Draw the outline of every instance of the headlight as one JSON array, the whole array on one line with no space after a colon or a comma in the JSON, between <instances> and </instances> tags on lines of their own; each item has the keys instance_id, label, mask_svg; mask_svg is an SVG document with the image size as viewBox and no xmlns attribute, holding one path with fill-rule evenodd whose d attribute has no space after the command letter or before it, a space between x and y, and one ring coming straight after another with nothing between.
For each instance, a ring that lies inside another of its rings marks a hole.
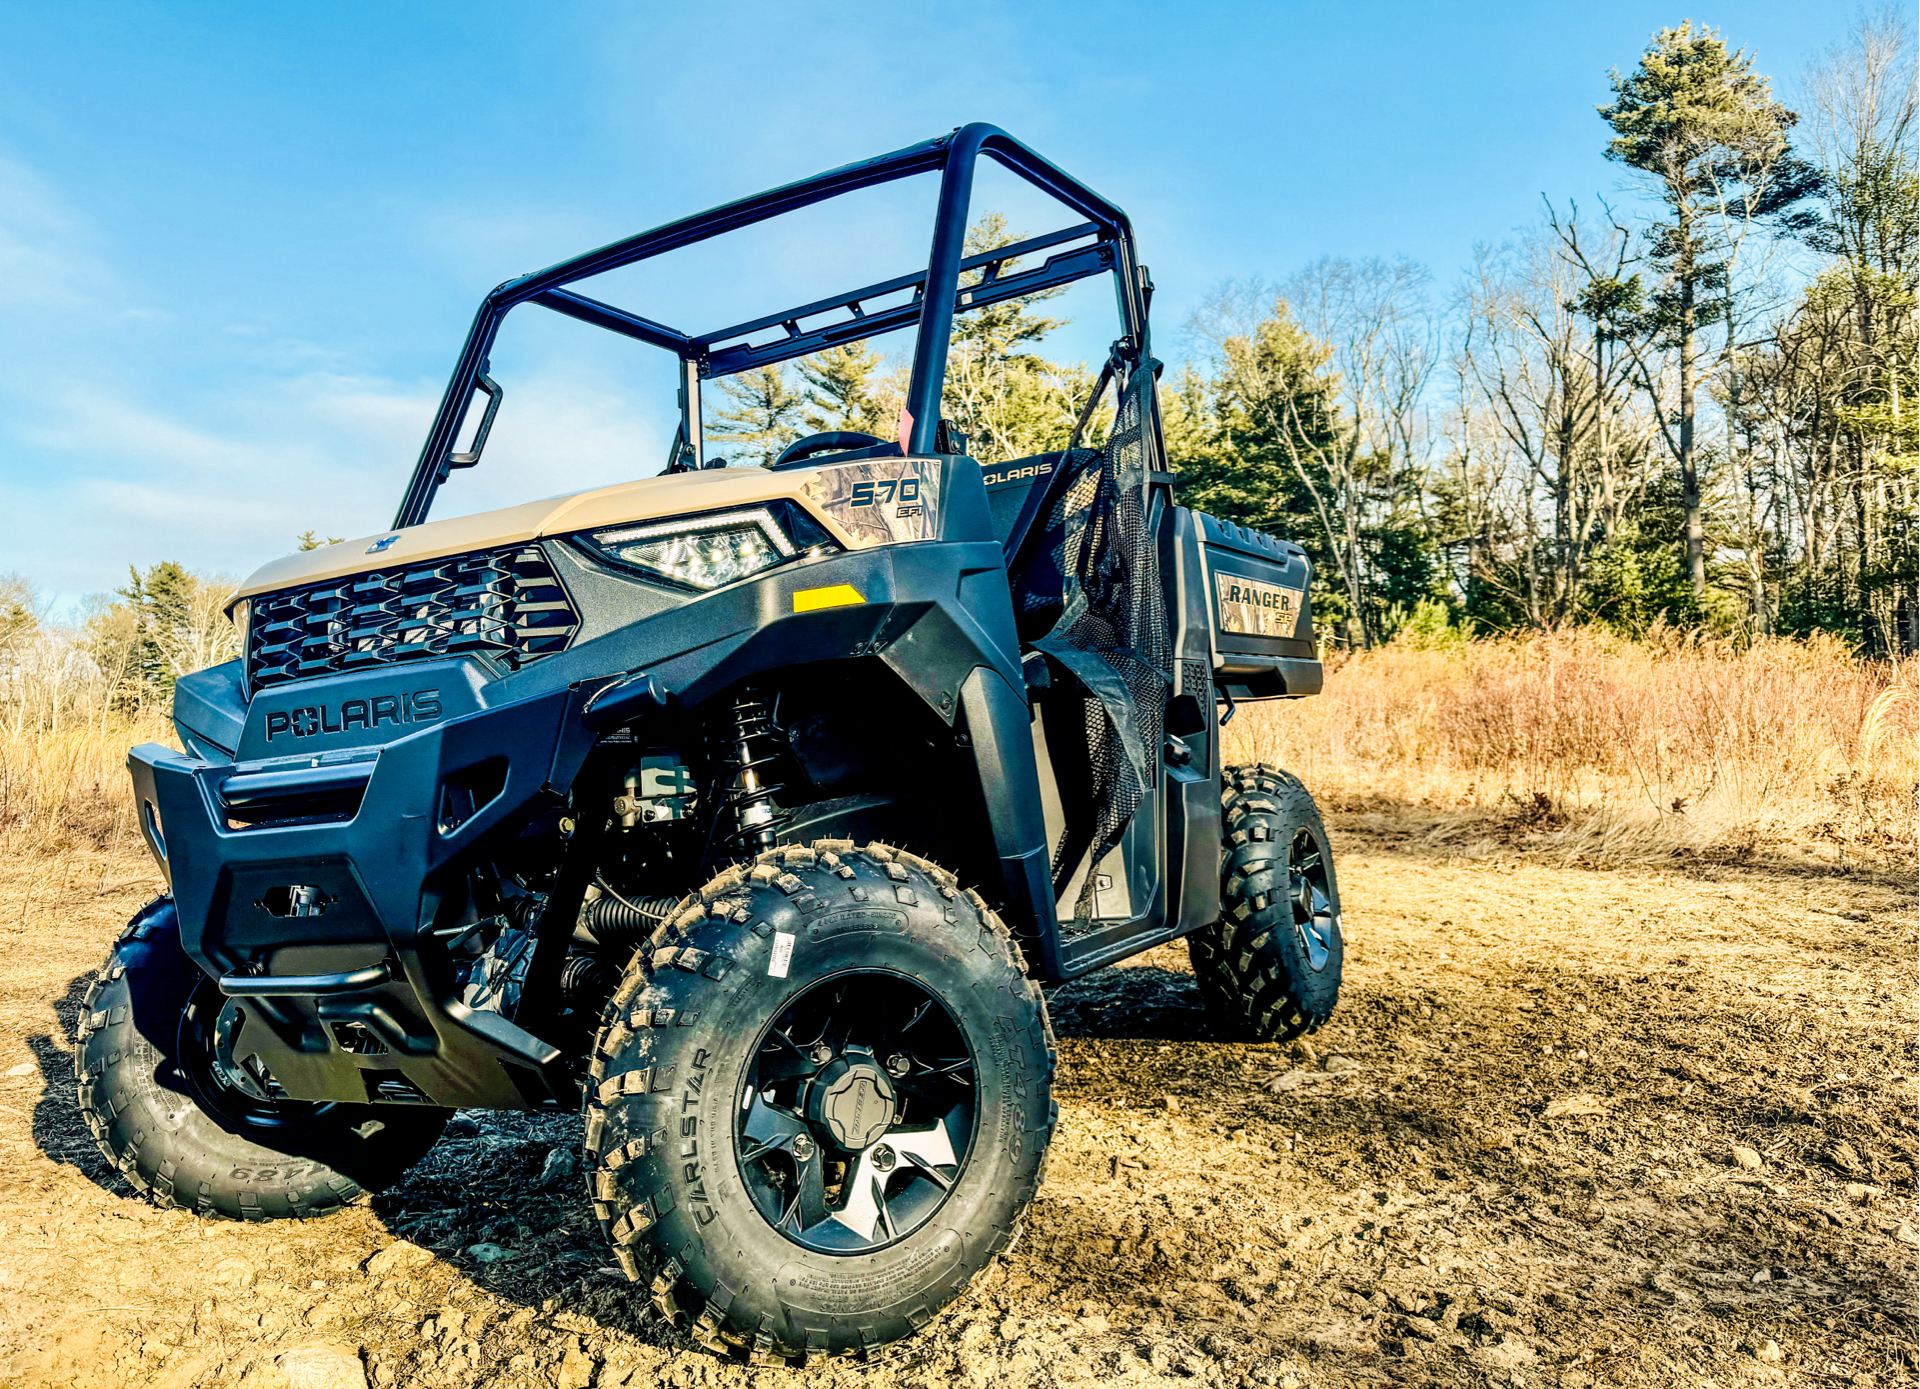
<instances>
[{"instance_id":1,"label":"headlight","mask_svg":"<svg viewBox=\"0 0 1920 1389\"><path fill-rule=\"evenodd\" d=\"M229 608L228 614L237 634L239 658L241 662L241 683L244 692L247 681L247 660L249 648L251 605L249 600L241 599Z\"/></svg>"},{"instance_id":2,"label":"headlight","mask_svg":"<svg viewBox=\"0 0 1920 1389\"><path fill-rule=\"evenodd\" d=\"M699 591L709 591L804 557L835 551L840 548L817 521L790 502L777 502L705 515L610 527L586 533L580 539L608 559Z\"/></svg>"}]
</instances>

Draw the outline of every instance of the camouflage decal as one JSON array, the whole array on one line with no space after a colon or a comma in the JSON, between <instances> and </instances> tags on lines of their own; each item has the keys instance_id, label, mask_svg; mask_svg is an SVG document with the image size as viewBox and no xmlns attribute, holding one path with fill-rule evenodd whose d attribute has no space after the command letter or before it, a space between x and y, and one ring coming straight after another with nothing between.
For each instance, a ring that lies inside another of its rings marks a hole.
<instances>
[{"instance_id":1,"label":"camouflage decal","mask_svg":"<svg viewBox=\"0 0 1920 1389\"><path fill-rule=\"evenodd\" d=\"M1218 604L1219 628L1224 632L1270 637L1291 638L1296 634L1303 590L1278 586L1234 575L1215 572L1214 579Z\"/></svg>"},{"instance_id":2,"label":"camouflage decal","mask_svg":"<svg viewBox=\"0 0 1920 1389\"><path fill-rule=\"evenodd\" d=\"M941 462L936 459L891 458L827 465L801 486L810 503L835 521L847 534L854 549L937 538Z\"/></svg>"}]
</instances>

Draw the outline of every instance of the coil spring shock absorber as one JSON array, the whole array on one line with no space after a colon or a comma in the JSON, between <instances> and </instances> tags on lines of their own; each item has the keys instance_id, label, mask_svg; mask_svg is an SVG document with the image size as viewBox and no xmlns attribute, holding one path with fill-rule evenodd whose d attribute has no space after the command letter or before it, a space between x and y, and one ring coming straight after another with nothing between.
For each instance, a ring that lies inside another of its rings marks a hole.
<instances>
[{"instance_id":1,"label":"coil spring shock absorber","mask_svg":"<svg viewBox=\"0 0 1920 1389\"><path fill-rule=\"evenodd\" d=\"M727 843L741 856L752 856L776 846L778 828L790 819L772 803L782 784L769 780L766 771L778 758L785 738L773 721L772 703L751 687L742 689L733 701L728 742L731 773L721 814L732 813L735 828L727 835Z\"/></svg>"}]
</instances>

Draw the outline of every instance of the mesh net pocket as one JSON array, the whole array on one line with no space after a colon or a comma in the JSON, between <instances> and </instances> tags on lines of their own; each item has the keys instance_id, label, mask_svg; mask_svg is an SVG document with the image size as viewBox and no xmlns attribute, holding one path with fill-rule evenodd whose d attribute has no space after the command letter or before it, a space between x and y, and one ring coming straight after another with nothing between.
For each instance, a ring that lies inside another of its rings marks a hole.
<instances>
[{"instance_id":1,"label":"mesh net pocket","mask_svg":"<svg viewBox=\"0 0 1920 1389\"><path fill-rule=\"evenodd\" d=\"M1043 555L1034 555L1033 570L1043 558L1060 577L1057 621L1033 645L1072 671L1086 691L1084 706L1093 805L1092 814L1072 817L1055 848L1053 866L1056 893L1063 891L1077 866L1090 855L1090 870L1075 909L1076 926L1083 929L1091 919L1093 866L1115 845L1157 774L1166 705L1172 682L1171 650L1156 546L1147 521L1150 425L1143 395L1151 388L1152 362L1135 370L1121 394L1113 429L1104 449L1086 456L1072 455L1076 468L1049 514Z\"/></svg>"}]
</instances>

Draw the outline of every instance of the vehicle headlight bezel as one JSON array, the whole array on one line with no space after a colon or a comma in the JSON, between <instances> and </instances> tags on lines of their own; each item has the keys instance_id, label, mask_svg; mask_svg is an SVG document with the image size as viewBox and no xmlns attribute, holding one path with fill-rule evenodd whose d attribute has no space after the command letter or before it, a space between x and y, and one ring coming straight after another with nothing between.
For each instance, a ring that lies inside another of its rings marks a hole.
<instances>
[{"instance_id":1,"label":"vehicle headlight bezel","mask_svg":"<svg viewBox=\"0 0 1920 1389\"><path fill-rule=\"evenodd\" d=\"M602 561L643 576L647 581L703 595L798 561L843 550L823 525L803 508L787 499L774 499L704 512L610 524L575 533L571 538Z\"/></svg>"},{"instance_id":2,"label":"vehicle headlight bezel","mask_svg":"<svg viewBox=\"0 0 1920 1389\"><path fill-rule=\"evenodd\" d=\"M251 599L241 597L227 608L226 614L236 630L238 642L238 658L240 665L240 683L243 694L250 694L250 680L249 663L251 639Z\"/></svg>"}]
</instances>

